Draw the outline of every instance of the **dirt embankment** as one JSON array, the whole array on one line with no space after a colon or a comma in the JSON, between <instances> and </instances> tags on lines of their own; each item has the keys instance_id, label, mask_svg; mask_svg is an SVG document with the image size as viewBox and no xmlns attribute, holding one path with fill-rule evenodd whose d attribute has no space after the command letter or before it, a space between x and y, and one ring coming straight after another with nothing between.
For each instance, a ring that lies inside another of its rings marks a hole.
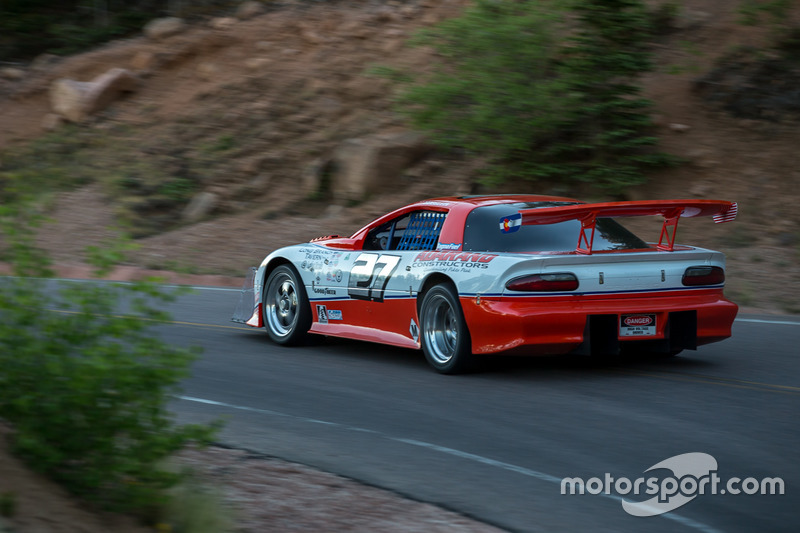
<instances>
[{"instance_id":1,"label":"dirt embankment","mask_svg":"<svg viewBox=\"0 0 800 533\"><path fill-rule=\"evenodd\" d=\"M5 82L0 100L0 146L39 136L48 110L48 85L59 76L85 81L113 67L136 68L144 80L139 90L84 126L114 133L124 125L127 145L141 146L141 157L166 156L180 171L182 158L197 161L203 151L186 154L187 147L210 138L228 150L202 178L201 190L213 194L214 202L207 219L139 240L140 249L129 258L134 266L196 274L237 275L275 247L331 233L347 234L385 211L419 198L475 191L477 162L433 154L401 175L388 194L377 194L361 205L331 205L326 200L308 201L302 177L314 173L345 140L408 128L391 104L396 85L388 78L372 76L373 71L424 73L436 59L430 50L405 45L412 33L456 14L466 1L282 3L249 20L194 26L183 33L157 43L143 38L115 43L95 52L72 57L31 73L21 81ZM654 101L654 117L663 149L686 159L687 164L655 174L649 184L628 191L629 198L718 198L739 201L741 214L734 224L715 225L706 220L682 222L678 240L725 251L729 257L728 294L743 307L766 312L799 313L800 211L796 210L800 174L795 163L800 131L791 108L781 114L781 87L786 87L779 68L754 64L758 54L731 53L770 42L770 28L741 26L736 6L721 0L684 1L670 29L654 43L656 69L644 79L645 94ZM60 264L82 262L84 246L108 239L119 206L109 206L101 186L90 186L58 196L40 241ZM564 189L522 182L503 187L517 192L564 193ZM639 225L644 238L657 239L658 224ZM587 199L599 199L591 190L571 190L571 194ZM798 73L781 63L786 78ZM718 60L731 56L721 69ZM765 76L775 79L765 88Z\"/></svg>"}]
</instances>

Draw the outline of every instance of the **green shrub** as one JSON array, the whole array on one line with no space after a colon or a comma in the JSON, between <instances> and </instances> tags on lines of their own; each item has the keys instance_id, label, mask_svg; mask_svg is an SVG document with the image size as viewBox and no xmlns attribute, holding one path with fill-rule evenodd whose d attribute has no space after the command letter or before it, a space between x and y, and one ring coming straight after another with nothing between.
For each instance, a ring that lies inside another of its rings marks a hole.
<instances>
[{"instance_id":1,"label":"green shrub","mask_svg":"<svg viewBox=\"0 0 800 533\"><path fill-rule=\"evenodd\" d=\"M17 497L15 493L8 491L0 493L0 517L11 518L16 514L17 504Z\"/></svg>"},{"instance_id":2,"label":"green shrub","mask_svg":"<svg viewBox=\"0 0 800 533\"><path fill-rule=\"evenodd\" d=\"M740 16L740 23L745 25L754 26L763 23L765 18L767 23L780 25L785 23L788 17L792 4L792 0L742 0L738 8L738 12Z\"/></svg>"},{"instance_id":3,"label":"green shrub","mask_svg":"<svg viewBox=\"0 0 800 533\"><path fill-rule=\"evenodd\" d=\"M651 68L645 42L653 20L639 0L588 0L529 2L479 0L461 15L422 35L419 42L433 46L445 60L429 81L406 88L398 101L417 127L433 131L435 141L445 148L460 149L489 158L489 181L505 181L511 178L586 181L613 192L644 181L644 169L672 163L671 157L652 151L657 138L650 136L649 102L640 97L635 77Z\"/></svg>"},{"instance_id":4,"label":"green shrub","mask_svg":"<svg viewBox=\"0 0 800 533\"><path fill-rule=\"evenodd\" d=\"M159 467L163 460L189 442L206 442L214 434L215 426L176 425L166 408L198 350L170 346L153 333L153 327L169 317L160 309L175 296L151 282L128 284L87 283L71 284L63 288L41 278L48 275L47 258L31 244L31 227L36 211L18 206L0 206L0 232L18 277L0 279L0 415L15 426L14 450L34 468L62 483L69 490L106 508L149 515L178 476ZM115 248L94 249L94 262L101 273L120 258Z\"/></svg>"},{"instance_id":5,"label":"green shrub","mask_svg":"<svg viewBox=\"0 0 800 533\"><path fill-rule=\"evenodd\" d=\"M179 224L182 210L199 188L205 172L223 159L225 154L220 152L219 157L201 160L181 147L174 147L165 137L155 136L144 145L131 141L132 132L126 127L114 124L111 129L102 131L75 125L68 125L31 142L10 148L1 154L4 165L0 169L0 203L14 202L20 189L55 192L89 183L99 183L104 194L114 203L118 222L127 227L134 237L142 237L167 230Z\"/></svg>"},{"instance_id":6,"label":"green shrub","mask_svg":"<svg viewBox=\"0 0 800 533\"><path fill-rule=\"evenodd\" d=\"M184 469L182 481L169 491L171 497L169 502L164 508L158 522L161 528L177 533L219 533L228 532L233 529L233 516L230 508L225 505L224 495L221 489L208 483L193 471Z\"/></svg>"}]
</instances>

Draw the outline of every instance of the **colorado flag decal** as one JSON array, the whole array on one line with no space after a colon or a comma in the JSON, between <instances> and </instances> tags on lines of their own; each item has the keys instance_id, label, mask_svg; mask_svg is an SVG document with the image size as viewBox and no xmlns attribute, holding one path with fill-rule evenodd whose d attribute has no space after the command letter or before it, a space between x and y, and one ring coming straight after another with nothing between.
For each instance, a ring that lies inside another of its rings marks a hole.
<instances>
[{"instance_id":1,"label":"colorado flag decal","mask_svg":"<svg viewBox=\"0 0 800 533\"><path fill-rule=\"evenodd\" d=\"M521 226L521 221L522 215L519 213L515 213L517 214L507 216L500 219L499 225L501 233L505 234L514 232L519 230Z\"/></svg>"}]
</instances>

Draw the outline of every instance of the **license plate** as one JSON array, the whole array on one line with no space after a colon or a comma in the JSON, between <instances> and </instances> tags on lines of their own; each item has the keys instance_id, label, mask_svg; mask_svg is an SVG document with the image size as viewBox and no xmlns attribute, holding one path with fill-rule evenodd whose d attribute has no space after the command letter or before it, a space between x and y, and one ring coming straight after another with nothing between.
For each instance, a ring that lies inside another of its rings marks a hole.
<instances>
[{"instance_id":1,"label":"license plate","mask_svg":"<svg viewBox=\"0 0 800 533\"><path fill-rule=\"evenodd\" d=\"M619 333L620 337L656 336L657 332L656 314L628 314L620 316L620 324Z\"/></svg>"}]
</instances>

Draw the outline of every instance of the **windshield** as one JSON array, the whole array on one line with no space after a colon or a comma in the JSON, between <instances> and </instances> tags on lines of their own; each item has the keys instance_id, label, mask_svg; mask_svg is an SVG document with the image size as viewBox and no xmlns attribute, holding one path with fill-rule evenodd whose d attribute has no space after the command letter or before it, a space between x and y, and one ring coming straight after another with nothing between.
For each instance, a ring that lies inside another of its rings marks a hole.
<instances>
[{"instance_id":1,"label":"windshield","mask_svg":"<svg viewBox=\"0 0 800 533\"><path fill-rule=\"evenodd\" d=\"M565 202L543 202L527 203L520 203L485 206L474 209L467 217L465 228L463 246L463 251L530 252L542 252L546 251L561 252L575 251L581 229L581 221L573 220L553 224L531 225L523 225L515 224L515 217L520 209L538 208L573 204ZM605 251L649 248L647 244L613 219L609 218L597 218L592 251ZM503 220L513 221L503 228Z\"/></svg>"}]
</instances>

